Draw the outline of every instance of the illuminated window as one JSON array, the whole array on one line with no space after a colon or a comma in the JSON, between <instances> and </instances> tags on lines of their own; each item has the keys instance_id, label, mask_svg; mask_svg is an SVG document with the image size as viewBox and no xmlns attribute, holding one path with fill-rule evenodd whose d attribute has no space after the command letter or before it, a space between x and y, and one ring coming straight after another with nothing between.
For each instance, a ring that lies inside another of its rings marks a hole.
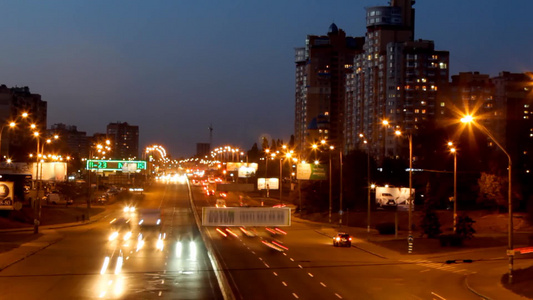
<instances>
[{"instance_id":1,"label":"illuminated window","mask_svg":"<svg viewBox=\"0 0 533 300\"><path fill-rule=\"evenodd\" d=\"M418 114L419 113L419 109L415 109L414 112Z\"/></svg>"},{"instance_id":2,"label":"illuminated window","mask_svg":"<svg viewBox=\"0 0 533 300\"><path fill-rule=\"evenodd\" d=\"M440 105L441 107L445 107L445 102L441 102Z\"/></svg>"},{"instance_id":3,"label":"illuminated window","mask_svg":"<svg viewBox=\"0 0 533 300\"><path fill-rule=\"evenodd\" d=\"M439 64L439 68L442 69L447 69L447 64L442 62L440 63Z\"/></svg>"}]
</instances>

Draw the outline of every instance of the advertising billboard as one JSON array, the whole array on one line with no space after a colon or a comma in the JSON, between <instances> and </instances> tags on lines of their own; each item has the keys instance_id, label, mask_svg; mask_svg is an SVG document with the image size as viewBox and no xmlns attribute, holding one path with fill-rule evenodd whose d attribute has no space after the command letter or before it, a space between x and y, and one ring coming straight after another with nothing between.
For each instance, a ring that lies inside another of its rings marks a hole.
<instances>
[{"instance_id":1,"label":"advertising billboard","mask_svg":"<svg viewBox=\"0 0 533 300\"><path fill-rule=\"evenodd\" d=\"M251 207L247 208L237 207L218 208L214 207L202 207L202 225L205 226L291 226L291 209L287 207L276 208L262 207Z\"/></svg>"},{"instance_id":2,"label":"advertising billboard","mask_svg":"<svg viewBox=\"0 0 533 300\"><path fill-rule=\"evenodd\" d=\"M248 166L241 166L238 170L238 177L241 178L249 178L254 176L257 170L252 167Z\"/></svg>"},{"instance_id":3,"label":"advertising billboard","mask_svg":"<svg viewBox=\"0 0 533 300\"><path fill-rule=\"evenodd\" d=\"M39 163L33 163L32 174L32 178L34 179L48 181L67 181L67 163L63 162L41 162Z\"/></svg>"},{"instance_id":4,"label":"advertising billboard","mask_svg":"<svg viewBox=\"0 0 533 300\"><path fill-rule=\"evenodd\" d=\"M253 169L255 174L258 168L258 164L256 163L235 162L227 162L226 165L226 170L229 172L238 172L240 168L244 167Z\"/></svg>"},{"instance_id":5,"label":"advertising billboard","mask_svg":"<svg viewBox=\"0 0 533 300\"><path fill-rule=\"evenodd\" d=\"M409 188L395 187L376 187L376 205L378 208L389 209L395 209L401 211L409 211ZM415 189L412 189L412 194L411 201L414 201ZM412 208L414 211L414 202L412 204Z\"/></svg>"},{"instance_id":6,"label":"advertising billboard","mask_svg":"<svg viewBox=\"0 0 533 300\"><path fill-rule=\"evenodd\" d=\"M327 179L327 175L326 166L321 164L320 164L301 163L297 165L297 179L300 180L325 180Z\"/></svg>"},{"instance_id":7,"label":"advertising billboard","mask_svg":"<svg viewBox=\"0 0 533 300\"><path fill-rule=\"evenodd\" d=\"M14 209L13 204L13 195L14 183L12 182L6 182L2 181L1 183L0 181L0 210L12 210Z\"/></svg>"},{"instance_id":8,"label":"advertising billboard","mask_svg":"<svg viewBox=\"0 0 533 300\"><path fill-rule=\"evenodd\" d=\"M269 190L278 190L279 188L279 179L277 178L258 178L257 186L258 190L267 190L267 184Z\"/></svg>"}]
</instances>

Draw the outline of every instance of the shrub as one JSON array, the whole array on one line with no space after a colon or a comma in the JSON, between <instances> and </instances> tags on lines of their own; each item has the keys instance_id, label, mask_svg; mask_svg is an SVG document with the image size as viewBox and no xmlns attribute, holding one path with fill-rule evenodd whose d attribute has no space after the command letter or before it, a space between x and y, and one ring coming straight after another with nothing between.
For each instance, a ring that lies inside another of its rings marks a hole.
<instances>
[{"instance_id":1,"label":"shrub","mask_svg":"<svg viewBox=\"0 0 533 300\"><path fill-rule=\"evenodd\" d=\"M423 234L427 235L428 238L434 238L438 237L441 232L442 232L440 228L441 226L438 216L433 210L426 210L421 221L421 225L420 225L423 232Z\"/></svg>"},{"instance_id":2,"label":"shrub","mask_svg":"<svg viewBox=\"0 0 533 300\"><path fill-rule=\"evenodd\" d=\"M376 229L378 230L379 234L386 235L394 234L395 232L395 223L391 222L385 222L387 223L383 223L377 224Z\"/></svg>"},{"instance_id":3,"label":"shrub","mask_svg":"<svg viewBox=\"0 0 533 300\"><path fill-rule=\"evenodd\" d=\"M450 246L458 247L463 245L463 238L458 234L444 234L439 236L440 245L443 247Z\"/></svg>"},{"instance_id":4,"label":"shrub","mask_svg":"<svg viewBox=\"0 0 533 300\"><path fill-rule=\"evenodd\" d=\"M473 223L475 223L475 221L466 215L462 215L464 216L458 216L456 227L456 234L460 236L463 239L471 239L476 231L473 227Z\"/></svg>"}]
</instances>

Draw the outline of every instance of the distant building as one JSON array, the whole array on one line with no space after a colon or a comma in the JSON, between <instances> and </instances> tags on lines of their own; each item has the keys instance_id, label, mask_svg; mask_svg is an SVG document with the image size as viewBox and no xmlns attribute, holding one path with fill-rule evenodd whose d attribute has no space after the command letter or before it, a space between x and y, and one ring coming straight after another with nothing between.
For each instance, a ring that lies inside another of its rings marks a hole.
<instances>
[{"instance_id":1,"label":"distant building","mask_svg":"<svg viewBox=\"0 0 533 300\"><path fill-rule=\"evenodd\" d=\"M130 125L126 122L122 123L116 122L118 123L111 123L107 125L107 136L113 140L112 149L113 157L117 159L139 159L139 126Z\"/></svg>"},{"instance_id":2,"label":"distant building","mask_svg":"<svg viewBox=\"0 0 533 300\"><path fill-rule=\"evenodd\" d=\"M444 100L438 98L438 91L448 84L449 52L435 50L433 41L425 40L414 40L414 1L408 0L393 1L389 6L370 7L366 9L366 18L367 30L363 51L355 56L352 73L347 76L345 103L346 118L344 130L345 152L360 148L366 151L367 146L363 144L363 139L369 141L369 150L380 162L386 157L405 156L408 143L402 143L400 139L395 138L393 130L383 128L382 121L387 120L390 124L414 135L419 127L426 122L433 122L439 115L444 114ZM360 133L364 138L359 138Z\"/></svg>"},{"instance_id":3,"label":"distant building","mask_svg":"<svg viewBox=\"0 0 533 300\"><path fill-rule=\"evenodd\" d=\"M34 136L34 132L39 132L42 137L46 133L47 123L47 102L41 100L41 95L31 93L29 87L19 87L9 88L4 85L0 85L0 111L1 133L0 159L4 161L4 155L16 161L29 161L29 154L35 153L37 149L37 140ZM11 121L16 122L17 126L14 128L8 128ZM29 130L30 124L35 124L35 129ZM28 118L21 118L24 112L28 114Z\"/></svg>"},{"instance_id":4,"label":"distant building","mask_svg":"<svg viewBox=\"0 0 533 300\"><path fill-rule=\"evenodd\" d=\"M305 47L295 49L296 78L295 89L295 146L305 152L313 142L324 139L337 147L341 147L343 140L344 114L345 80L346 74L351 73L354 55L362 50L363 38L348 37L344 31L338 28L335 24L331 24L327 36L308 35Z\"/></svg>"},{"instance_id":5,"label":"distant building","mask_svg":"<svg viewBox=\"0 0 533 300\"><path fill-rule=\"evenodd\" d=\"M87 158L89 157L89 139L84 131L78 131L76 126L72 125L68 125L61 123L53 124L47 133L51 136L57 134L61 142L61 144L65 145L65 150L67 154L76 159Z\"/></svg>"},{"instance_id":6,"label":"distant building","mask_svg":"<svg viewBox=\"0 0 533 300\"><path fill-rule=\"evenodd\" d=\"M210 156L211 149L210 148L210 143L197 143L196 146L196 157L203 158L207 156L211 157Z\"/></svg>"}]
</instances>

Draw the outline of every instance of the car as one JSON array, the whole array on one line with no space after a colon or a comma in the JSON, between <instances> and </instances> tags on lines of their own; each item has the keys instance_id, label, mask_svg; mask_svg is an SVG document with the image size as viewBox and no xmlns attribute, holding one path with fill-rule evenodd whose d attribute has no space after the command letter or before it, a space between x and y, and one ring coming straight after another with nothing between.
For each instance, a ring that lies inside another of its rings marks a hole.
<instances>
[{"instance_id":1,"label":"car","mask_svg":"<svg viewBox=\"0 0 533 300\"><path fill-rule=\"evenodd\" d=\"M226 201L222 199L217 199L216 202L215 206L218 208L225 208L226 206Z\"/></svg>"},{"instance_id":2,"label":"car","mask_svg":"<svg viewBox=\"0 0 533 300\"><path fill-rule=\"evenodd\" d=\"M339 232L336 236L333 237L333 246L337 247L339 246L343 247L342 246L352 247L351 246L352 237L348 234L343 232Z\"/></svg>"},{"instance_id":3,"label":"car","mask_svg":"<svg viewBox=\"0 0 533 300\"><path fill-rule=\"evenodd\" d=\"M119 219L114 219L110 222L110 226L111 232L108 239L111 241L118 239L120 239L126 241L132 237L132 228L130 222L130 220L125 218L117 218Z\"/></svg>"}]
</instances>

